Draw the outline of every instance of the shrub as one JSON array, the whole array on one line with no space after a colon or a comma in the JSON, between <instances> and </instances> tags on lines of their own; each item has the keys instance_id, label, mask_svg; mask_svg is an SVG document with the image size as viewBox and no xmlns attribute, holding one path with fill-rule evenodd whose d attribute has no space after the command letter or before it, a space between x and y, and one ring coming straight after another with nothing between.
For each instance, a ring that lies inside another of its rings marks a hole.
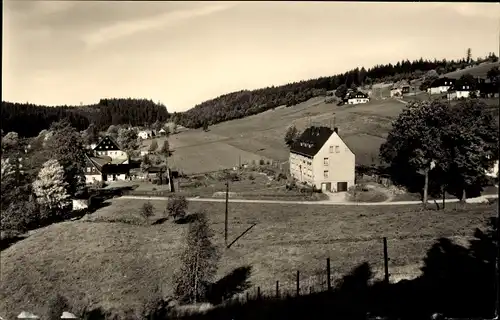
<instances>
[{"instance_id":1,"label":"shrub","mask_svg":"<svg viewBox=\"0 0 500 320\"><path fill-rule=\"evenodd\" d=\"M40 224L40 211L38 205L33 201L20 201L11 203L7 208L3 208L0 217L0 225L2 230L16 230L22 232L24 232L30 229L34 228Z\"/></svg>"},{"instance_id":2,"label":"shrub","mask_svg":"<svg viewBox=\"0 0 500 320\"><path fill-rule=\"evenodd\" d=\"M178 221L181 219L185 218L188 205L188 203L185 197L183 196L171 196L168 201L166 210L168 214L167 217L171 217L175 220L173 221Z\"/></svg>"},{"instance_id":3,"label":"shrub","mask_svg":"<svg viewBox=\"0 0 500 320\"><path fill-rule=\"evenodd\" d=\"M250 174L248 177L248 179L252 181L256 179L255 178L254 175Z\"/></svg>"},{"instance_id":4,"label":"shrub","mask_svg":"<svg viewBox=\"0 0 500 320\"><path fill-rule=\"evenodd\" d=\"M264 165L265 163L264 159L260 159L259 161L259 165Z\"/></svg>"},{"instance_id":5,"label":"shrub","mask_svg":"<svg viewBox=\"0 0 500 320\"><path fill-rule=\"evenodd\" d=\"M153 211L153 207L152 205L149 201L145 203L144 203L141 209L141 216L147 220L152 216L154 215Z\"/></svg>"}]
</instances>

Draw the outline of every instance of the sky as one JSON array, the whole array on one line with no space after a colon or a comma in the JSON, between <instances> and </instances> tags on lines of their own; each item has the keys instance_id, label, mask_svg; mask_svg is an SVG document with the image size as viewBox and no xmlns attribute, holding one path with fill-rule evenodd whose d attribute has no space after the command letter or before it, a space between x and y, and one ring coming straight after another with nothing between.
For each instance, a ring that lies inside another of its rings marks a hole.
<instances>
[{"instance_id":1,"label":"sky","mask_svg":"<svg viewBox=\"0 0 500 320\"><path fill-rule=\"evenodd\" d=\"M170 112L187 110L202 102L230 92L246 89L254 89L341 73L353 68L420 58L455 59L464 57L469 47L473 56L486 56L490 51L499 55L500 5L495 3L442 3L298 2L246 2L78 1L40 1L7 0L3 2L2 51L2 101L27 102L43 105L75 105L96 103L102 98L144 98L163 103Z\"/></svg>"}]
</instances>

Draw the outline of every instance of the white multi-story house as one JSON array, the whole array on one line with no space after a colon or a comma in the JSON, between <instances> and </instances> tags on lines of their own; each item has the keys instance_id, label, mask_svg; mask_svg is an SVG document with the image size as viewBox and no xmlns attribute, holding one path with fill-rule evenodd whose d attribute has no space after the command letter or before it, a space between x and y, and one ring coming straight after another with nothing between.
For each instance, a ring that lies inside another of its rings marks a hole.
<instances>
[{"instance_id":1,"label":"white multi-story house","mask_svg":"<svg viewBox=\"0 0 500 320\"><path fill-rule=\"evenodd\" d=\"M444 78L439 78L433 81L430 86L427 90L428 93L432 95L433 94L438 94L445 93L454 85L455 81L456 80L445 77L442 77Z\"/></svg>"},{"instance_id":2,"label":"white multi-story house","mask_svg":"<svg viewBox=\"0 0 500 320\"><path fill-rule=\"evenodd\" d=\"M117 142L110 136L107 136L98 142L93 149L93 154L96 156L106 156L110 157L113 161L113 163L128 163L128 156L126 152L121 150Z\"/></svg>"},{"instance_id":3,"label":"white multi-story house","mask_svg":"<svg viewBox=\"0 0 500 320\"><path fill-rule=\"evenodd\" d=\"M334 192L342 192L355 185L355 155L340 137L337 128L331 129L327 127L316 127L312 126L304 131L300 137L291 145L289 162L290 164L290 172L293 178L323 191Z\"/></svg>"},{"instance_id":4,"label":"white multi-story house","mask_svg":"<svg viewBox=\"0 0 500 320\"><path fill-rule=\"evenodd\" d=\"M463 98L467 98L472 94L470 93L475 92L477 96L479 94L475 88L475 83L472 83L466 79L460 79L455 82L455 84L448 90L447 97L450 100L454 100Z\"/></svg>"}]
</instances>

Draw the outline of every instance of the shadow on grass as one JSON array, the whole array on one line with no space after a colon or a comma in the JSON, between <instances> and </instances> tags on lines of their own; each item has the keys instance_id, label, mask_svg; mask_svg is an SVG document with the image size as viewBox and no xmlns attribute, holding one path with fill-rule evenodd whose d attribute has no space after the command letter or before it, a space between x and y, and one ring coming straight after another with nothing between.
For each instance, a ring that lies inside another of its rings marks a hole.
<instances>
[{"instance_id":1,"label":"shadow on grass","mask_svg":"<svg viewBox=\"0 0 500 320\"><path fill-rule=\"evenodd\" d=\"M225 300L232 298L236 294L241 293L250 288L251 284L249 280L251 274L252 266L243 266L235 269L230 273L222 278L212 285L210 289L210 293L207 300L211 303L215 305L220 303Z\"/></svg>"},{"instance_id":2,"label":"shadow on grass","mask_svg":"<svg viewBox=\"0 0 500 320\"><path fill-rule=\"evenodd\" d=\"M464 318L492 318L494 313L495 291L494 280L495 276L496 230L496 219L492 218L486 231L476 230L474 236L467 247L457 244L446 238L441 238L429 249L425 258L421 276L413 280L404 280L390 285L380 281L373 281L371 268L368 263L361 264L337 283L331 292L314 293L306 296L288 297L282 299L266 298L251 300L243 303L235 301L215 308L203 314L187 316L182 319L287 319L291 318L306 319L367 319L367 315L387 317L391 319L430 319L431 314L440 313L447 317Z\"/></svg>"}]
</instances>

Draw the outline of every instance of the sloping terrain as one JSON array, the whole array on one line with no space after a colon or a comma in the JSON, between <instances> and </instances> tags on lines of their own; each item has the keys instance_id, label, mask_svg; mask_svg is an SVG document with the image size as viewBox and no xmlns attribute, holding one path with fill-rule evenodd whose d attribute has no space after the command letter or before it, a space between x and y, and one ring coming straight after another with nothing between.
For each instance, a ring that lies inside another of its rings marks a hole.
<instances>
[{"instance_id":1,"label":"sloping terrain","mask_svg":"<svg viewBox=\"0 0 500 320\"><path fill-rule=\"evenodd\" d=\"M478 66L473 67L459 70L445 74L442 76L455 79L459 79L462 76L466 74L470 74L475 77L486 77L487 73L491 68L500 66L500 60L499 62L491 63L484 63Z\"/></svg>"}]
</instances>

